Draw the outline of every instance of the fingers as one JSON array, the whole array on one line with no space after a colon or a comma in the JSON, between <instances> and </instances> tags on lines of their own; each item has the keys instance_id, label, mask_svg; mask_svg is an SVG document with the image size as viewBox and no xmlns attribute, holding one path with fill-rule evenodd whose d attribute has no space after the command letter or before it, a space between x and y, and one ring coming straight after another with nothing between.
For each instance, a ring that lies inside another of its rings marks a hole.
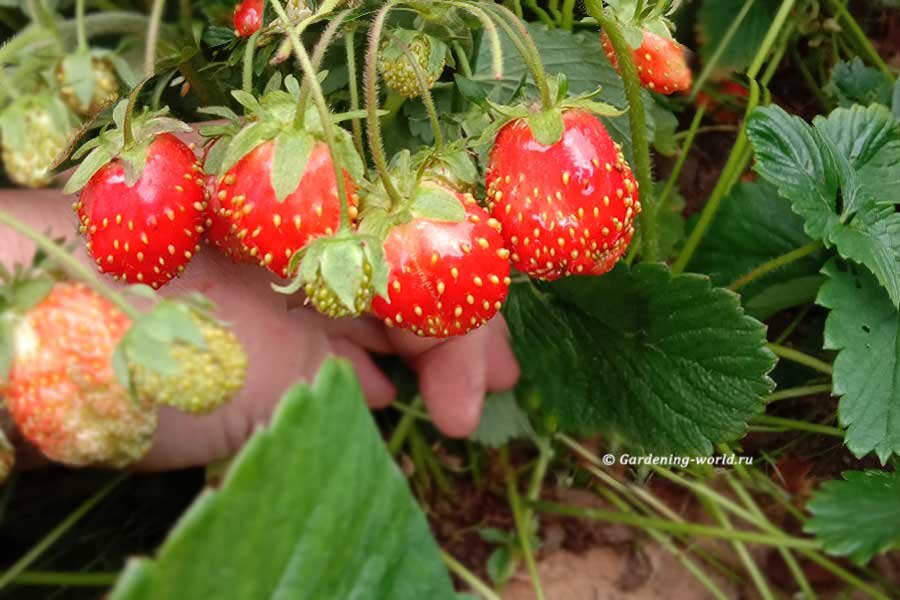
<instances>
[{"instance_id":1,"label":"fingers","mask_svg":"<svg viewBox=\"0 0 900 600\"><path fill-rule=\"evenodd\" d=\"M395 353L395 348L389 340L385 327L376 319L369 317L332 319L322 316L324 330L333 337L342 337L365 349L381 354Z\"/></svg>"},{"instance_id":2,"label":"fingers","mask_svg":"<svg viewBox=\"0 0 900 600\"><path fill-rule=\"evenodd\" d=\"M334 352L338 355L351 361L364 393L368 405L373 408L383 408L389 406L393 401L396 395L396 389L394 385L379 369L372 360L367 351L351 341L341 338L336 338L331 341Z\"/></svg>"},{"instance_id":3,"label":"fingers","mask_svg":"<svg viewBox=\"0 0 900 600\"><path fill-rule=\"evenodd\" d=\"M487 338L487 389L494 392L508 390L514 387L518 381L520 374L520 368L509 343L509 330L502 316L498 315L485 326L491 334Z\"/></svg>"}]
</instances>

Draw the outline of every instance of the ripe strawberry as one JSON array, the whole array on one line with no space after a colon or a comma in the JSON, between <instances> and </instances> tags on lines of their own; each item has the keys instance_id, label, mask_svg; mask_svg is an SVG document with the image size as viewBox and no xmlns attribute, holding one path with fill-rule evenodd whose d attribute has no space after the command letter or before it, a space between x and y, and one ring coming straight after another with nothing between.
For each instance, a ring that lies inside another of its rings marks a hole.
<instances>
[{"instance_id":1,"label":"ripe strawberry","mask_svg":"<svg viewBox=\"0 0 900 600\"><path fill-rule=\"evenodd\" d=\"M414 69L404 49L404 45L414 57L426 76L429 90L444 70L446 57L446 46L440 41L426 34L412 30L398 29L391 33L392 37L382 42L378 58L379 71L387 86L396 93L409 98L419 97L421 91Z\"/></svg>"},{"instance_id":2,"label":"ripe strawberry","mask_svg":"<svg viewBox=\"0 0 900 600\"><path fill-rule=\"evenodd\" d=\"M642 86L666 95L689 90L692 84L692 72L687 63L686 49L674 40L646 30L643 33L643 42L638 48L633 50L633 57ZM601 41L605 52L613 67L618 70L618 59L606 33L601 32Z\"/></svg>"},{"instance_id":3,"label":"ripe strawberry","mask_svg":"<svg viewBox=\"0 0 900 600\"><path fill-rule=\"evenodd\" d=\"M244 0L235 6L233 17L233 22L236 35L240 37L249 37L259 30L262 24L264 6L263 5L263 0Z\"/></svg>"},{"instance_id":4,"label":"ripe strawberry","mask_svg":"<svg viewBox=\"0 0 900 600\"><path fill-rule=\"evenodd\" d=\"M12 446L1 429L0 430L0 485L2 485L8 477L11 472L15 462L15 452Z\"/></svg>"},{"instance_id":5,"label":"ripe strawberry","mask_svg":"<svg viewBox=\"0 0 900 600\"><path fill-rule=\"evenodd\" d=\"M40 95L31 95L21 97L3 111L0 121L2 132L2 158L7 175L11 181L19 185L32 188L45 187L51 183L53 176L53 168L60 154L65 150L67 143L67 135L72 126L71 119L65 107L58 99Z\"/></svg>"},{"instance_id":6,"label":"ripe strawberry","mask_svg":"<svg viewBox=\"0 0 900 600\"><path fill-rule=\"evenodd\" d=\"M216 184L216 176L208 175L205 180L205 194L207 201L207 206L204 224L204 233L206 241L221 252L235 263L257 263L258 261L251 256L245 247L241 244L236 235L236 227L231 217L233 213L224 207L219 199Z\"/></svg>"},{"instance_id":7,"label":"ripe strawberry","mask_svg":"<svg viewBox=\"0 0 900 600\"><path fill-rule=\"evenodd\" d=\"M411 330L420 336L446 337L464 334L482 325L496 315L508 293L510 282L509 251L504 248L500 223L479 206L471 195L454 193L464 205L466 217L462 222L450 222L414 216L408 223L396 225L390 230L384 243L385 258L389 266L388 297L379 296L374 299L371 309L388 325Z\"/></svg>"},{"instance_id":8,"label":"ripe strawberry","mask_svg":"<svg viewBox=\"0 0 900 600\"><path fill-rule=\"evenodd\" d=\"M129 319L99 295L81 284L56 283L46 297L20 317L14 326L12 367L2 389L9 411L22 434L50 459L70 465L98 464L121 467L141 457L150 446L156 425L156 412L152 403L144 399L136 400L118 382L113 372L112 357L118 343L130 325Z\"/></svg>"},{"instance_id":9,"label":"ripe strawberry","mask_svg":"<svg viewBox=\"0 0 900 600\"><path fill-rule=\"evenodd\" d=\"M261 144L235 164L218 183L217 199L235 224L238 240L255 259L281 277L288 277L288 265L293 254L303 249L312 239L337 232L340 221L340 203L332 161L327 145L319 141L314 143L298 186L280 203L271 183L275 142L270 140ZM351 204L348 211L352 220L356 217L358 199L353 179L345 171L345 185Z\"/></svg>"},{"instance_id":10,"label":"ripe strawberry","mask_svg":"<svg viewBox=\"0 0 900 600\"><path fill-rule=\"evenodd\" d=\"M633 218L640 210L636 181L620 150L597 118L583 110L569 110L563 113L564 133L560 141L548 147L535 140L526 120L520 118L505 125L498 135L490 155L486 181L488 199L493 216L502 223L506 247L510 249L513 266L535 278L550 280L573 274L602 274L610 270L625 251L633 235Z\"/></svg>"},{"instance_id":11,"label":"ripe strawberry","mask_svg":"<svg viewBox=\"0 0 900 600\"><path fill-rule=\"evenodd\" d=\"M191 413L209 413L224 404L243 387L247 368L247 355L234 334L227 328L192 311L190 317L204 338L204 348L176 341L170 348L171 357L180 369L175 375L166 376L139 364L131 367L131 380L137 396L150 398L161 404L172 406Z\"/></svg>"},{"instance_id":12,"label":"ripe strawberry","mask_svg":"<svg viewBox=\"0 0 900 600\"><path fill-rule=\"evenodd\" d=\"M115 68L109 59L95 56L91 60L91 75L93 82L90 100L86 103L80 98L73 86L79 82L70 81L67 72L65 61L60 62L56 71L57 80L60 86L60 95L65 102L75 113L85 116L93 115L109 104L115 101L119 95L119 82Z\"/></svg>"},{"instance_id":13,"label":"ripe strawberry","mask_svg":"<svg viewBox=\"0 0 900 600\"><path fill-rule=\"evenodd\" d=\"M146 156L138 156L137 161L143 160L141 175L132 186L128 184L126 168L135 169L118 158L113 158L93 173L74 205L79 217L82 233L86 236L88 249L101 271L131 283L143 283L157 288L181 273L199 247L206 208L201 168L192 150L170 133L162 133L147 143Z\"/></svg>"}]
</instances>

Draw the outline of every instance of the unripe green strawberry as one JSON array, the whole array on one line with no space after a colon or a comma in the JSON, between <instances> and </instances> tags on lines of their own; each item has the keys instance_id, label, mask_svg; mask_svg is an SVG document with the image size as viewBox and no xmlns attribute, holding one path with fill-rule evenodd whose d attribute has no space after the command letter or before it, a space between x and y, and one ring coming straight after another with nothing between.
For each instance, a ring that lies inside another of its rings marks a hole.
<instances>
[{"instance_id":1,"label":"unripe green strawberry","mask_svg":"<svg viewBox=\"0 0 900 600\"><path fill-rule=\"evenodd\" d=\"M392 31L390 37L382 42L378 59L378 67L385 84L393 91L405 97L412 98L419 96L421 92L414 68L404 49L404 45L414 57L426 76L429 90L441 74L445 66L446 46L439 40L421 32L403 29Z\"/></svg>"},{"instance_id":2,"label":"unripe green strawberry","mask_svg":"<svg viewBox=\"0 0 900 600\"><path fill-rule=\"evenodd\" d=\"M208 413L216 409L232 398L243 386L247 368L247 355L234 334L227 328L192 311L191 318L204 339L204 348L181 342L175 342L170 349L172 359L180 368L175 375L165 375L141 365L133 365L131 369L132 384L138 396L151 398L161 404L172 406L191 413Z\"/></svg>"},{"instance_id":3,"label":"unripe green strawberry","mask_svg":"<svg viewBox=\"0 0 900 600\"><path fill-rule=\"evenodd\" d=\"M22 97L7 108L0 118L0 128L2 128L2 158L7 175L11 181L19 185L32 188L46 187L52 180L54 166L58 156L64 151L67 143L67 134L70 129L70 120L65 109L59 101L36 95Z\"/></svg>"},{"instance_id":4,"label":"unripe green strawberry","mask_svg":"<svg viewBox=\"0 0 900 600\"><path fill-rule=\"evenodd\" d=\"M90 101L86 103L80 98L68 77L64 62L60 62L56 71L57 80L60 86L60 95L65 102L75 113L85 116L93 115L116 100L119 95L119 82L115 68L111 62L105 58L94 56L91 60L91 71L93 83Z\"/></svg>"},{"instance_id":5,"label":"unripe green strawberry","mask_svg":"<svg viewBox=\"0 0 900 600\"><path fill-rule=\"evenodd\" d=\"M367 261L363 263L363 277L354 297L354 304L352 308L345 305L339 298L335 291L326 284L320 273L316 277L312 282L305 284L304 290L308 300L320 313L332 318L357 317L364 313L370 308L375 292L372 282L372 266Z\"/></svg>"},{"instance_id":6,"label":"unripe green strawberry","mask_svg":"<svg viewBox=\"0 0 900 600\"><path fill-rule=\"evenodd\" d=\"M15 460L15 453L13 448L5 436L2 430L0 430L0 485L2 485L9 475L12 470Z\"/></svg>"}]
</instances>

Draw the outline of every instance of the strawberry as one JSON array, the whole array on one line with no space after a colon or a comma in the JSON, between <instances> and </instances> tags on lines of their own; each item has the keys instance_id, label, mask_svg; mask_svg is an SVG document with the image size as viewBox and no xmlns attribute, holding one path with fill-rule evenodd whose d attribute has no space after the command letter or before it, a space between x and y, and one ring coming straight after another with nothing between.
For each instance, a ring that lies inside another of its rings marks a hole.
<instances>
[{"instance_id":1,"label":"strawberry","mask_svg":"<svg viewBox=\"0 0 900 600\"><path fill-rule=\"evenodd\" d=\"M13 332L13 355L9 375L3 386L3 393L10 413L22 434L50 459L67 464L123 466L142 456L150 446L156 425L156 412L152 403L144 399L134 399L119 383L113 373L112 358L117 345L131 324L124 314L95 292L78 283L55 283L46 296L16 320Z\"/></svg>"},{"instance_id":2,"label":"strawberry","mask_svg":"<svg viewBox=\"0 0 900 600\"><path fill-rule=\"evenodd\" d=\"M54 165L67 144L67 134L73 127L71 118L66 108L58 98L41 95L22 96L5 109L0 117L0 129L2 129L2 158L7 175L11 181L19 185L32 188L45 187L52 182Z\"/></svg>"},{"instance_id":3,"label":"strawberry","mask_svg":"<svg viewBox=\"0 0 900 600\"><path fill-rule=\"evenodd\" d=\"M632 51L633 57L642 85L648 89L668 95L689 90L692 84L692 73L687 63L686 49L673 39L659 35L644 29L642 44ZM601 32L601 41L607 57L618 71L618 59L606 32Z\"/></svg>"},{"instance_id":4,"label":"strawberry","mask_svg":"<svg viewBox=\"0 0 900 600\"><path fill-rule=\"evenodd\" d=\"M713 91L709 93L702 91L697 94L696 105L704 108L716 123L723 124L735 124L740 120L749 94L747 87L737 82L727 79L713 84Z\"/></svg>"},{"instance_id":5,"label":"strawberry","mask_svg":"<svg viewBox=\"0 0 900 600\"><path fill-rule=\"evenodd\" d=\"M371 305L374 313L388 325L410 330L421 336L446 337L464 334L482 325L495 316L507 296L510 283L509 251L504 248L500 223L479 206L472 195L450 192L462 203L465 213L463 221L455 222L415 216L409 222L392 226L384 242L384 254L389 268L388 295L376 297Z\"/></svg>"},{"instance_id":6,"label":"strawberry","mask_svg":"<svg viewBox=\"0 0 900 600\"><path fill-rule=\"evenodd\" d=\"M90 61L90 75L92 82L88 99L83 98L77 93L76 88L80 82L73 79L70 73L70 64L65 60L61 61L57 67L56 74L57 80L60 86L60 95L67 105L76 113L83 116L91 116L115 101L119 95L119 83L115 68L110 59L100 56L91 56Z\"/></svg>"},{"instance_id":7,"label":"strawberry","mask_svg":"<svg viewBox=\"0 0 900 600\"><path fill-rule=\"evenodd\" d=\"M559 141L547 147L536 140L525 118L511 121L500 130L490 154L486 178L487 193L493 217L502 223L506 247L510 249L513 266L532 277L551 281L570 274L602 274L609 271L626 250L634 232L633 221L640 208L636 181L620 150L598 119L586 111L575 109L562 112L563 134Z\"/></svg>"},{"instance_id":8,"label":"strawberry","mask_svg":"<svg viewBox=\"0 0 900 600\"><path fill-rule=\"evenodd\" d=\"M240 37L249 37L258 31L262 24L264 6L263 5L263 0L244 0L235 6L233 17L233 22L236 35Z\"/></svg>"},{"instance_id":9,"label":"strawberry","mask_svg":"<svg viewBox=\"0 0 900 600\"><path fill-rule=\"evenodd\" d=\"M151 398L158 403L175 407L187 412L200 414L210 412L221 406L242 388L247 370L247 355L235 336L228 328L192 310L189 315L203 339L204 345L200 347L177 341L170 346L170 356L180 369L173 375L163 375L145 366L131 365L131 379L134 390L139 397Z\"/></svg>"},{"instance_id":10,"label":"strawberry","mask_svg":"<svg viewBox=\"0 0 900 600\"><path fill-rule=\"evenodd\" d=\"M204 233L206 241L230 259L235 263L258 263L236 237L236 227L232 219L232 211L225 208L219 198L217 191L215 175L208 175L205 180L205 194L207 201L207 206L204 224Z\"/></svg>"},{"instance_id":11,"label":"strawberry","mask_svg":"<svg viewBox=\"0 0 900 600\"><path fill-rule=\"evenodd\" d=\"M378 69L388 88L405 97L412 98L419 96L421 92L414 68L405 50L410 52L426 76L429 90L444 71L447 49L443 42L421 32L403 29L397 29L390 33L391 38L382 41L378 58Z\"/></svg>"},{"instance_id":12,"label":"strawberry","mask_svg":"<svg viewBox=\"0 0 900 600\"><path fill-rule=\"evenodd\" d=\"M65 191L70 193L83 187L79 199L74 204L89 251L100 271L131 283L142 283L157 288L181 273L199 247L207 207L201 168L192 150L167 130L184 130L187 126L171 119L135 117L135 142L129 146L123 142L121 130L109 131L67 184Z\"/></svg>"},{"instance_id":13,"label":"strawberry","mask_svg":"<svg viewBox=\"0 0 900 600\"><path fill-rule=\"evenodd\" d=\"M11 472L15 462L15 452L12 446L1 429L0 430L0 485L2 485L8 477Z\"/></svg>"},{"instance_id":14,"label":"strawberry","mask_svg":"<svg viewBox=\"0 0 900 600\"><path fill-rule=\"evenodd\" d=\"M288 277L288 265L293 254L301 250L313 239L335 233L340 223L340 205L333 165L327 145L320 141L314 142L297 187L279 203L271 181L276 141L270 140L260 144L236 163L218 182L217 199L235 224L237 238L250 254L280 277ZM349 211L351 219L356 217L358 199L354 180L345 171L345 185L351 204Z\"/></svg>"}]
</instances>

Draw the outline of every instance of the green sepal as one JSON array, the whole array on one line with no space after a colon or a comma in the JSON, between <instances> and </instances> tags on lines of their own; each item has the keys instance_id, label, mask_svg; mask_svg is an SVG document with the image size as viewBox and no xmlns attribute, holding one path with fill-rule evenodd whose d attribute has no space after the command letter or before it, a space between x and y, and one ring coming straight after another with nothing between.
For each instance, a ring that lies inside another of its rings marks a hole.
<instances>
[{"instance_id":1,"label":"green sepal","mask_svg":"<svg viewBox=\"0 0 900 600\"><path fill-rule=\"evenodd\" d=\"M557 143L561 140L564 133L564 125L562 114L556 107L538 113L534 113L528 116L527 121L533 136L537 142L545 146L551 146Z\"/></svg>"},{"instance_id":2,"label":"green sepal","mask_svg":"<svg viewBox=\"0 0 900 600\"><path fill-rule=\"evenodd\" d=\"M428 219L451 222L462 222L465 218L465 209L456 194L440 186L423 184L419 186L412 200L410 210L415 216Z\"/></svg>"},{"instance_id":3,"label":"green sepal","mask_svg":"<svg viewBox=\"0 0 900 600\"><path fill-rule=\"evenodd\" d=\"M182 342L195 346L200 349L206 349L205 339L191 316L192 309L183 303L163 299L149 311L134 321L122 340L121 345L124 358L129 366L140 365L165 376L174 375L180 371L180 365L174 361L171 355L171 345L176 342Z\"/></svg>"},{"instance_id":4,"label":"green sepal","mask_svg":"<svg viewBox=\"0 0 900 600\"><path fill-rule=\"evenodd\" d=\"M235 166L239 161L260 145L272 139L278 131L272 124L259 121L252 123L240 131L229 143L217 175L222 176Z\"/></svg>"},{"instance_id":5,"label":"green sepal","mask_svg":"<svg viewBox=\"0 0 900 600\"><path fill-rule=\"evenodd\" d=\"M9 312L4 312L0 317L0 380L6 381L10 371L15 351L15 327L18 316ZM0 430L1 435L3 430Z\"/></svg>"},{"instance_id":6,"label":"green sepal","mask_svg":"<svg viewBox=\"0 0 900 600\"><path fill-rule=\"evenodd\" d=\"M89 107L93 97L95 85L93 73L93 64L90 50L84 49L75 52L64 57L60 64L63 72L63 82L72 88L81 107Z\"/></svg>"},{"instance_id":7,"label":"green sepal","mask_svg":"<svg viewBox=\"0 0 900 600\"><path fill-rule=\"evenodd\" d=\"M360 236L365 238L364 246L365 258L372 269L370 284L377 296L387 297L388 293L389 272L390 272L384 253L383 246L380 237L366 236Z\"/></svg>"},{"instance_id":8,"label":"green sepal","mask_svg":"<svg viewBox=\"0 0 900 600\"><path fill-rule=\"evenodd\" d=\"M313 137L303 132L292 129L281 131L275 139L275 147L272 167L270 175L271 183L278 202L282 202L298 188L306 168L307 163L313 147L314 142Z\"/></svg>"},{"instance_id":9,"label":"green sepal","mask_svg":"<svg viewBox=\"0 0 900 600\"><path fill-rule=\"evenodd\" d=\"M366 255L362 246L357 243L334 243L328 245L319 260L319 268L325 285L333 291L341 303L348 309L355 310L355 300L364 280L364 267Z\"/></svg>"}]
</instances>

